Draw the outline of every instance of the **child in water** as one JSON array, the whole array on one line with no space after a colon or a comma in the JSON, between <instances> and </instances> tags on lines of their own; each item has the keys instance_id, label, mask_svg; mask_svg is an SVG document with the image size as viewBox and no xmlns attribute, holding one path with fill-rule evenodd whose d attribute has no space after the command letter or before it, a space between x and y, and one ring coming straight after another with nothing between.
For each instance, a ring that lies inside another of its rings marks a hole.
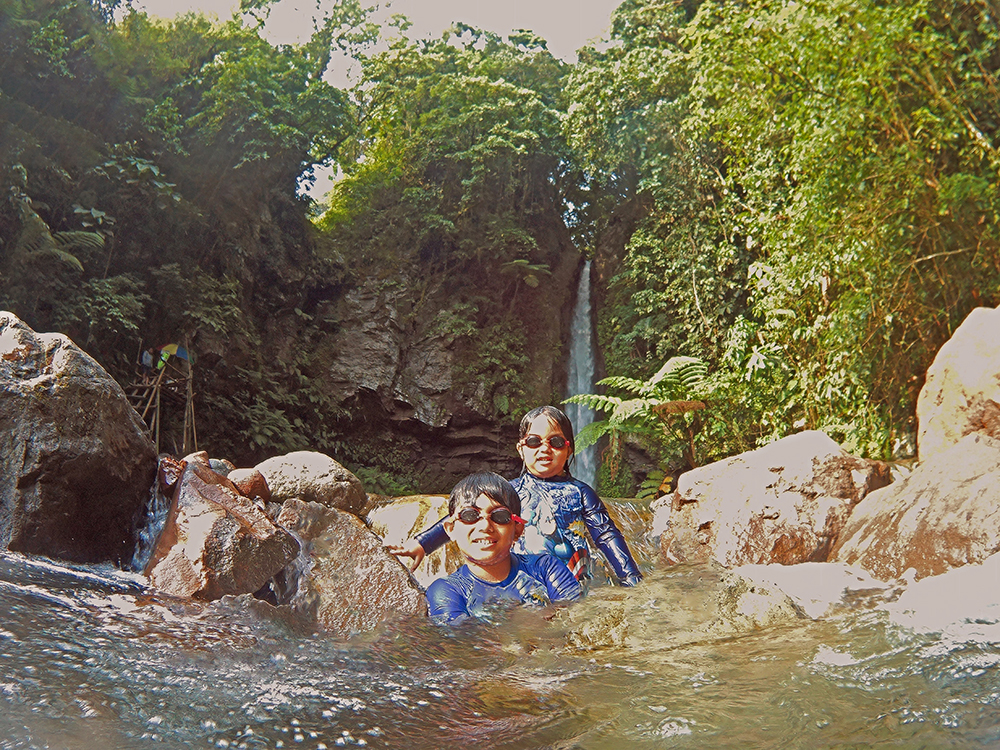
<instances>
[{"instance_id":1,"label":"child in water","mask_svg":"<svg viewBox=\"0 0 1000 750\"><path fill-rule=\"evenodd\" d=\"M515 541L514 552L518 554L549 553L562 560L579 580L592 577L586 530L607 560L619 585L633 586L643 578L623 536L594 490L587 484L572 477L567 466L575 448L572 423L561 410L552 406L542 406L528 412L521 421L517 451L525 464L522 474L511 482L520 497L525 523L524 533ZM426 553L433 552L449 540L441 521L404 544L387 548L395 555L413 558L412 570L419 565Z\"/></svg>"},{"instance_id":2,"label":"child in water","mask_svg":"<svg viewBox=\"0 0 1000 750\"><path fill-rule=\"evenodd\" d=\"M509 482L493 472L482 472L468 476L456 485L449 498L449 516L441 522L448 537L454 541L466 560L466 564L446 578L435 580L427 590L430 616L437 621L455 623L468 617L482 615L487 604L500 599L539 604L578 599L582 594L580 584L563 562L549 554L529 555L511 554L511 548L524 530L524 521L517 515L521 509L518 495Z\"/></svg>"}]
</instances>

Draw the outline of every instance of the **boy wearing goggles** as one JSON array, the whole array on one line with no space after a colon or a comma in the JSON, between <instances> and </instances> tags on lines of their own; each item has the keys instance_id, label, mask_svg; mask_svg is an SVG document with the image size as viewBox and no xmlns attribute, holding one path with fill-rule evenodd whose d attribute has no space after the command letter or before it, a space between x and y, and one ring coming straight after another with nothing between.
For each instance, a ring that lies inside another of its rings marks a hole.
<instances>
[{"instance_id":1,"label":"boy wearing goggles","mask_svg":"<svg viewBox=\"0 0 1000 750\"><path fill-rule=\"evenodd\" d=\"M524 530L524 521L519 517L520 499L510 483L493 472L482 472L466 477L455 486L449 498L449 515L443 522L445 532L456 544L467 562L449 577L434 581L427 590L430 616L438 621L454 623L471 616L481 616L490 602L505 600L543 605L552 602L578 599L581 595L581 585L562 561L550 555L515 555L510 550Z\"/></svg>"}]
</instances>

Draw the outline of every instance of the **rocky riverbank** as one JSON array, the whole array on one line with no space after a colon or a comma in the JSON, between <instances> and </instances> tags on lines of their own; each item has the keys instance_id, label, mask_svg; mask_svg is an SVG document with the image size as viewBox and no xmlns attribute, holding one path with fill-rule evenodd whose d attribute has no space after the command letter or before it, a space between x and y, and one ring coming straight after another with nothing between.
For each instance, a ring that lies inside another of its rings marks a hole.
<instances>
[{"instance_id":1,"label":"rocky riverbank","mask_svg":"<svg viewBox=\"0 0 1000 750\"><path fill-rule=\"evenodd\" d=\"M296 452L241 469L205 453L157 459L142 423L113 379L64 335L35 333L10 313L0 313L0 424L4 469L0 486L0 544L12 551L74 561L138 565L153 587L172 595L207 599L250 594L287 608L327 631L347 637L400 617L421 616L426 610L421 587L460 564L451 549L429 556L415 577L382 548L385 540L404 538L442 515L442 497L384 499L366 494L360 481L331 457L311 451ZM849 455L822 433L806 432L684 474L673 493L654 501L647 536L660 539L657 566L700 565L718 572L722 584L717 618L701 636L765 627L789 617L821 617L851 592L878 590L895 597L917 581L968 566L991 566L1000 544L1000 345L991 334L1000 324L1000 310L977 309L958 330L930 367L918 407L920 456L912 472L894 481L888 465ZM641 637L630 624L629 609L647 610L654 591L600 593L566 616L575 623L570 643L581 649L626 645ZM164 509L162 524L137 554L139 534L156 507Z\"/></svg>"}]
</instances>

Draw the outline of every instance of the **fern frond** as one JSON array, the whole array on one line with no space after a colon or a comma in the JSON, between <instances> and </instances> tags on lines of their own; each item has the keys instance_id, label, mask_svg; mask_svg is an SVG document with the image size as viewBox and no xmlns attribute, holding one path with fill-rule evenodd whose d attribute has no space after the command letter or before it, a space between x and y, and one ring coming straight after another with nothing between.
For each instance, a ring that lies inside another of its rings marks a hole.
<instances>
[{"instance_id":1,"label":"fern frond","mask_svg":"<svg viewBox=\"0 0 1000 750\"><path fill-rule=\"evenodd\" d=\"M633 399L626 401L622 401L612 412L609 418L609 422L616 427L623 424L631 418L644 412L649 406L649 401L646 399Z\"/></svg>"},{"instance_id":2,"label":"fern frond","mask_svg":"<svg viewBox=\"0 0 1000 750\"><path fill-rule=\"evenodd\" d=\"M622 401L620 397L592 394L578 394L565 399L563 403L576 403L581 404L597 411L608 412L612 411L620 405Z\"/></svg>"},{"instance_id":3,"label":"fern frond","mask_svg":"<svg viewBox=\"0 0 1000 750\"><path fill-rule=\"evenodd\" d=\"M628 392L634 394L638 394L643 387L644 383L635 379L622 376L610 376L599 381L598 385L606 386Z\"/></svg>"},{"instance_id":4,"label":"fern frond","mask_svg":"<svg viewBox=\"0 0 1000 750\"><path fill-rule=\"evenodd\" d=\"M656 374L644 384L643 395L657 396L663 399L683 398L692 388L697 387L707 376L708 370L706 364L698 358L686 356L677 356L669 358Z\"/></svg>"},{"instance_id":5,"label":"fern frond","mask_svg":"<svg viewBox=\"0 0 1000 750\"><path fill-rule=\"evenodd\" d=\"M82 273L84 268L80 260L73 255L58 248L52 248L49 252L57 258L67 264L72 266Z\"/></svg>"},{"instance_id":6,"label":"fern frond","mask_svg":"<svg viewBox=\"0 0 1000 750\"><path fill-rule=\"evenodd\" d=\"M574 440L575 446L577 452L584 450L599 441L603 437L612 431L611 426L607 420L599 420L591 423L587 425L577 433Z\"/></svg>"},{"instance_id":7,"label":"fern frond","mask_svg":"<svg viewBox=\"0 0 1000 750\"><path fill-rule=\"evenodd\" d=\"M56 244L45 221L28 206L26 210L22 207L22 225L20 234L15 245L15 252L21 252L28 254L47 251L55 248Z\"/></svg>"},{"instance_id":8,"label":"fern frond","mask_svg":"<svg viewBox=\"0 0 1000 750\"><path fill-rule=\"evenodd\" d=\"M65 231L53 233L53 237L60 248L66 250L77 248L102 249L105 244L105 237L101 233L79 230L73 231Z\"/></svg>"}]
</instances>

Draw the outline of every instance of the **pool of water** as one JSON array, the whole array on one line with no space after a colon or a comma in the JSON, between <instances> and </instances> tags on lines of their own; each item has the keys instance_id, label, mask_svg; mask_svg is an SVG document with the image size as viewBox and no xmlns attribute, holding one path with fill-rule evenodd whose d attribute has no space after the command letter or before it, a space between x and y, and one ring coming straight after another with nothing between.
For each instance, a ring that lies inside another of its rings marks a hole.
<instances>
[{"instance_id":1,"label":"pool of water","mask_svg":"<svg viewBox=\"0 0 1000 750\"><path fill-rule=\"evenodd\" d=\"M108 568L60 565L45 559L0 552L0 748L138 748L161 747L283 748L585 748L589 749L702 748L996 747L1000 741L1000 645L968 628L960 639L895 626L886 609L867 602L820 621L804 620L735 637L701 638L719 576L698 567L653 571L643 585L641 617L621 646L588 650L571 647L570 632L622 593L600 585L576 609L499 611L494 621L449 630L417 619L346 641L318 633L283 610L244 596L209 604L170 599L147 589L139 577Z\"/></svg>"}]
</instances>

